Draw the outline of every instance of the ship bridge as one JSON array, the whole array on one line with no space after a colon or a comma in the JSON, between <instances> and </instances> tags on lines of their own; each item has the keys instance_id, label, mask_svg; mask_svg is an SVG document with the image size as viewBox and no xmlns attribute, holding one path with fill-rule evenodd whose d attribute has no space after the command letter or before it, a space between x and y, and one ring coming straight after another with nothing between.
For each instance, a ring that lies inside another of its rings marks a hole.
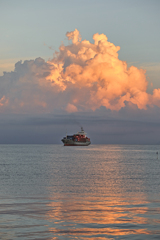
<instances>
[{"instance_id":1,"label":"ship bridge","mask_svg":"<svg viewBox=\"0 0 160 240\"><path fill-rule=\"evenodd\" d=\"M76 134L77 135L85 135L85 138L87 133L84 132L83 127L81 127L81 131Z\"/></svg>"}]
</instances>

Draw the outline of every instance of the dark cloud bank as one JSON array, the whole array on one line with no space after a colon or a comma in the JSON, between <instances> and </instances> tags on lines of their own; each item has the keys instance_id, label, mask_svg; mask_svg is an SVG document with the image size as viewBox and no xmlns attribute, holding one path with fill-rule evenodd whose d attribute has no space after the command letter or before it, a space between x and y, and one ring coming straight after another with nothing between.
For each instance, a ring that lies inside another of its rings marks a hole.
<instances>
[{"instance_id":1,"label":"dark cloud bank","mask_svg":"<svg viewBox=\"0 0 160 240\"><path fill-rule=\"evenodd\" d=\"M104 108L102 112L98 111L97 115L94 113L87 113L65 114L57 115L53 114L35 115L4 115L0 117L0 144L61 144L61 139L66 133L71 134L76 132L80 130L80 126L83 126L85 130L88 134L93 144L160 144L160 122L155 119L149 119L149 115L147 121L141 116L137 116L138 114L135 110L135 116L127 117L127 110L125 114L123 111L123 118L120 113L116 116L111 112L107 111L104 115ZM156 114L153 116L156 117ZM124 116L126 113L126 117Z\"/></svg>"}]
</instances>

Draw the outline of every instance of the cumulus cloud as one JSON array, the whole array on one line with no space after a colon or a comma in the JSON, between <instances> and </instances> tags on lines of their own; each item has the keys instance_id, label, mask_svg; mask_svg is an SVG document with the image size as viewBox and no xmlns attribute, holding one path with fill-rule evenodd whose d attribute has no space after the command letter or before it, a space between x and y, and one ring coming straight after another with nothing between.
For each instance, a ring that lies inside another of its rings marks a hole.
<instances>
[{"instance_id":1,"label":"cumulus cloud","mask_svg":"<svg viewBox=\"0 0 160 240\"><path fill-rule=\"evenodd\" d=\"M148 83L146 80L145 70L132 66L128 68L126 62L119 60L118 55L120 47L110 43L105 35L97 33L93 35L94 44L84 39L82 42L79 31L76 28L74 31L66 33L67 38L72 41L66 46L62 44L59 48L59 51L54 53L53 59L46 62L41 57L34 60L27 60L23 62L20 61L15 64L15 70L12 72L6 72L0 79L0 112L26 113L31 112L52 112L56 109L66 110L70 113L80 111L96 110L102 106L112 110L119 110L127 105L134 105L141 109L146 109L148 105L153 105L160 106L160 89L154 89L153 94L147 94L147 87Z\"/></svg>"}]
</instances>

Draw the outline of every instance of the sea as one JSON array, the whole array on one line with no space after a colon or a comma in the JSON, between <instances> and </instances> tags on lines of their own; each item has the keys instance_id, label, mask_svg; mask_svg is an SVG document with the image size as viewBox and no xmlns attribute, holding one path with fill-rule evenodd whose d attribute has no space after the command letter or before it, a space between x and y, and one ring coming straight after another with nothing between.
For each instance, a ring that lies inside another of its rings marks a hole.
<instances>
[{"instance_id":1,"label":"sea","mask_svg":"<svg viewBox=\"0 0 160 240\"><path fill-rule=\"evenodd\" d=\"M108 239L138 239L142 240L151 239L160 239L160 145L91 145L87 147L65 147L61 145L1 145L0 146L0 240L11 240L15 239L22 240L34 239L41 240L53 240L78 239L82 240L91 239L101 240Z\"/></svg>"}]
</instances>

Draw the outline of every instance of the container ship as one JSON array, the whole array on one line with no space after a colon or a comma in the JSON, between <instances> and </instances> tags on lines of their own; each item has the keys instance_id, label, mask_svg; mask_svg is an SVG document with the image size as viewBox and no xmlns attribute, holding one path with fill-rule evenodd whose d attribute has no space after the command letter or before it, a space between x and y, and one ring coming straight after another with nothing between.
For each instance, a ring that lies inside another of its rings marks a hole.
<instances>
[{"instance_id":1,"label":"container ship","mask_svg":"<svg viewBox=\"0 0 160 240\"><path fill-rule=\"evenodd\" d=\"M81 131L76 134L72 135L66 135L66 137L65 137L61 140L64 144L64 146L87 146L91 144L90 138L87 137L85 131L84 133L83 127L81 127Z\"/></svg>"}]
</instances>

